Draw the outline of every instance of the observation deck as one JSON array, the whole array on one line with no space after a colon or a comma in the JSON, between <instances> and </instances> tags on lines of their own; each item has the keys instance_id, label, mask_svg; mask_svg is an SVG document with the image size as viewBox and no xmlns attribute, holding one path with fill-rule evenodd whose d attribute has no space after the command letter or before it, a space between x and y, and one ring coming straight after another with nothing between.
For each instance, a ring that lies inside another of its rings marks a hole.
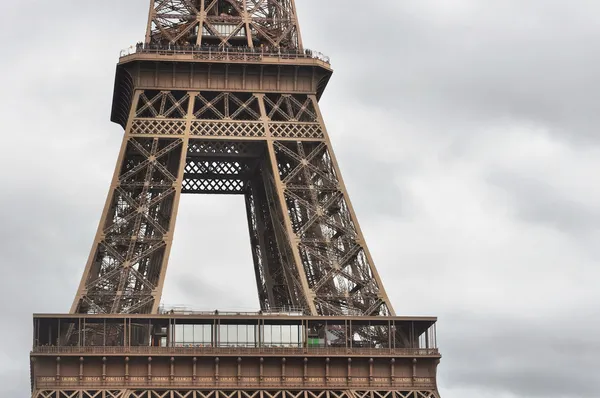
<instances>
[{"instance_id":1,"label":"observation deck","mask_svg":"<svg viewBox=\"0 0 600 398\"><path fill-rule=\"evenodd\" d=\"M312 65L331 70L330 58L322 53L308 49L301 51L294 49L272 48L265 47L261 48L212 46L189 46L146 44L140 43L120 51L120 64L126 63L136 60L152 60L190 62L190 61L203 62L208 61L218 63L243 63L247 64L258 63L266 65Z\"/></svg>"},{"instance_id":2,"label":"observation deck","mask_svg":"<svg viewBox=\"0 0 600 398\"><path fill-rule=\"evenodd\" d=\"M328 57L318 52L310 50L299 51L295 49L201 46L189 46L146 44L141 43L121 51L116 73L111 120L125 128L133 98L133 94L136 89L195 91L199 90L237 92L277 92L313 94L320 99L333 73Z\"/></svg>"},{"instance_id":3,"label":"observation deck","mask_svg":"<svg viewBox=\"0 0 600 398\"><path fill-rule=\"evenodd\" d=\"M435 374L440 357L436 341L436 317L314 317L291 313L266 314L246 313L179 313L174 311L156 315L34 315L34 342L31 355L33 388L102 388L127 386L133 388L164 386L170 388L235 388L254 389L275 388L298 389L364 388L391 389L416 388L435 388Z\"/></svg>"}]
</instances>

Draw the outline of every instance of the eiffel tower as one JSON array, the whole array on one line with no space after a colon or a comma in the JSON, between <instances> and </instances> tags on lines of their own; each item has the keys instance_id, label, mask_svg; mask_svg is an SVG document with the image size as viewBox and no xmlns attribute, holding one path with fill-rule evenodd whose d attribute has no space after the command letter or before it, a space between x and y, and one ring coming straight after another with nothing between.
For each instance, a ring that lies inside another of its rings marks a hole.
<instances>
[{"instance_id":1,"label":"eiffel tower","mask_svg":"<svg viewBox=\"0 0 600 398\"><path fill-rule=\"evenodd\" d=\"M347 193L319 107L319 101L333 72L328 57L303 47L294 0L151 0L145 40L123 51L117 67L111 121L120 124L125 131L109 193L91 251L69 315L34 315L34 345L31 354L32 398L439 398L435 374L440 358L436 340L436 317L397 317L371 257ZM164 309L160 304L181 194L213 194L244 195L260 309L257 313L199 312L182 309Z\"/></svg>"}]
</instances>

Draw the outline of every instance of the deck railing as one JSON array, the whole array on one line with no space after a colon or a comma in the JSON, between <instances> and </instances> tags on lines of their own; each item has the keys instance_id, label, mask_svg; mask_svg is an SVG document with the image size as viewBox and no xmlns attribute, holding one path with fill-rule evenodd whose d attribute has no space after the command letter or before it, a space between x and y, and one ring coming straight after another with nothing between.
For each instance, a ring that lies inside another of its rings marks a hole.
<instances>
[{"instance_id":1,"label":"deck railing","mask_svg":"<svg viewBox=\"0 0 600 398\"><path fill-rule=\"evenodd\" d=\"M322 53L308 49L301 51L294 49L270 48L231 47L213 46L185 46L169 45L143 44L139 44L120 51L121 58L136 54L180 55L190 55L197 59L215 60L248 61L260 61L266 58L275 58L291 60L294 59L316 59L330 65L330 58Z\"/></svg>"}]
</instances>

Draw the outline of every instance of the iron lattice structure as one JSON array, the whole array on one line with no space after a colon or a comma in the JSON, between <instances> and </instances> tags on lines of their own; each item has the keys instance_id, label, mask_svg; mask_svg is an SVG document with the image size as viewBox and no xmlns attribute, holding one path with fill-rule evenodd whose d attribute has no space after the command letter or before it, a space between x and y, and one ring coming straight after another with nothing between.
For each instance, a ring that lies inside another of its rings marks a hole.
<instances>
[{"instance_id":1,"label":"iron lattice structure","mask_svg":"<svg viewBox=\"0 0 600 398\"><path fill-rule=\"evenodd\" d=\"M118 90L121 99L130 94L120 110L127 109L127 116L121 115L125 137L109 197L72 312L81 313L154 313L158 311L172 240L179 198L182 193L235 194L245 195L258 291L262 310L278 308L299 308L312 315L393 315L393 310L373 263L352 207L319 110L318 99L331 72L328 66L302 52L294 2L290 0L156 0L152 1L146 41L134 56L149 56L154 69L153 81L146 82L144 72L150 62L121 62L125 69L121 82L127 88ZM203 66L207 67L207 85L182 89L178 79L204 78ZM164 53L187 58L185 62L157 62ZM269 68L267 58L278 58L278 65ZM193 37L198 45L188 45Z\"/></svg>"},{"instance_id":2,"label":"iron lattice structure","mask_svg":"<svg viewBox=\"0 0 600 398\"><path fill-rule=\"evenodd\" d=\"M396 317L370 254L343 181L318 103L332 73L328 59L303 47L293 0L151 0L146 39L122 54L117 68L111 120L121 125L125 132L108 196L89 258L69 315L34 315L34 344L31 356L32 398L438 398L436 372L440 357L436 343L435 318ZM261 312L252 314L162 312L160 304L181 194L223 194L244 196ZM279 309L294 309L294 314L282 314Z\"/></svg>"},{"instance_id":3,"label":"iron lattice structure","mask_svg":"<svg viewBox=\"0 0 600 398\"><path fill-rule=\"evenodd\" d=\"M270 46L303 49L293 0L153 0L151 6L146 39L146 43L166 43L183 45L196 44L214 44L222 46L246 46L251 47Z\"/></svg>"},{"instance_id":4,"label":"iron lattice structure","mask_svg":"<svg viewBox=\"0 0 600 398\"><path fill-rule=\"evenodd\" d=\"M316 95L291 93L207 92L140 90L135 93L133 108L111 193L73 311L85 313L156 313L164 280L179 197L182 193L217 194L237 194L245 196L258 291L262 310L267 311L276 308L301 308L313 315L388 315L392 311L374 266L350 203L320 115Z\"/></svg>"}]
</instances>

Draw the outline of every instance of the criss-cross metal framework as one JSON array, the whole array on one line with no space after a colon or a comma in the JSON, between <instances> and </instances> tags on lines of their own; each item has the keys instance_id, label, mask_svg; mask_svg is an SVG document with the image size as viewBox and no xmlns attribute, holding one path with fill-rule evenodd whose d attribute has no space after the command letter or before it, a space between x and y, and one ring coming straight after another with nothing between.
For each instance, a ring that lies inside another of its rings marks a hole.
<instances>
[{"instance_id":1,"label":"criss-cross metal framework","mask_svg":"<svg viewBox=\"0 0 600 398\"><path fill-rule=\"evenodd\" d=\"M259 390L255 391L239 390L159 390L149 391L145 389L133 391L125 390L73 390L69 391L43 390L39 391L33 398L239 398L257 398L261 397L270 398L440 398L435 391L378 391L330 390L322 391L300 390Z\"/></svg>"},{"instance_id":2,"label":"criss-cross metal framework","mask_svg":"<svg viewBox=\"0 0 600 398\"><path fill-rule=\"evenodd\" d=\"M153 0L151 6L146 38L146 43L165 43L185 45L194 44L200 45L207 44L223 46L240 46L257 47L266 46L302 49L302 44L293 0Z\"/></svg>"},{"instance_id":3,"label":"criss-cross metal framework","mask_svg":"<svg viewBox=\"0 0 600 398\"><path fill-rule=\"evenodd\" d=\"M83 313L155 313L158 309L172 238L179 197L182 193L245 195L258 292L262 309L267 311L276 308L301 308L312 315L389 315L392 311L352 209L319 110L316 96L308 94L208 91L178 91L138 90L133 101L132 111L111 192L73 311Z\"/></svg>"},{"instance_id":4,"label":"criss-cross metal framework","mask_svg":"<svg viewBox=\"0 0 600 398\"><path fill-rule=\"evenodd\" d=\"M239 194L245 196L258 292L262 311L277 308L300 308L311 315L393 315L393 311L376 270L351 205L319 109L318 100L324 84L315 80L317 68L297 64L287 71L279 65L275 76L256 58L224 57L222 52L215 60L222 63L216 66L202 60L185 73L192 82L203 65L207 65L207 87L198 90L177 88L183 62L173 62L167 69L159 63L161 54L154 55L154 83L143 83L143 70L149 63L141 62L125 82L118 78L120 97L129 99L121 109L125 136L108 199L72 312L77 313L157 313L160 303L180 195L184 193L221 194ZM168 43L168 49L195 41L197 50L208 43L231 47L233 52L265 45L299 53L302 48L293 0L152 0L146 43ZM306 84L301 89L302 73L312 73ZM242 78L237 90L232 90L230 81ZM241 68L232 71L231 60L241 62Z\"/></svg>"}]
</instances>

